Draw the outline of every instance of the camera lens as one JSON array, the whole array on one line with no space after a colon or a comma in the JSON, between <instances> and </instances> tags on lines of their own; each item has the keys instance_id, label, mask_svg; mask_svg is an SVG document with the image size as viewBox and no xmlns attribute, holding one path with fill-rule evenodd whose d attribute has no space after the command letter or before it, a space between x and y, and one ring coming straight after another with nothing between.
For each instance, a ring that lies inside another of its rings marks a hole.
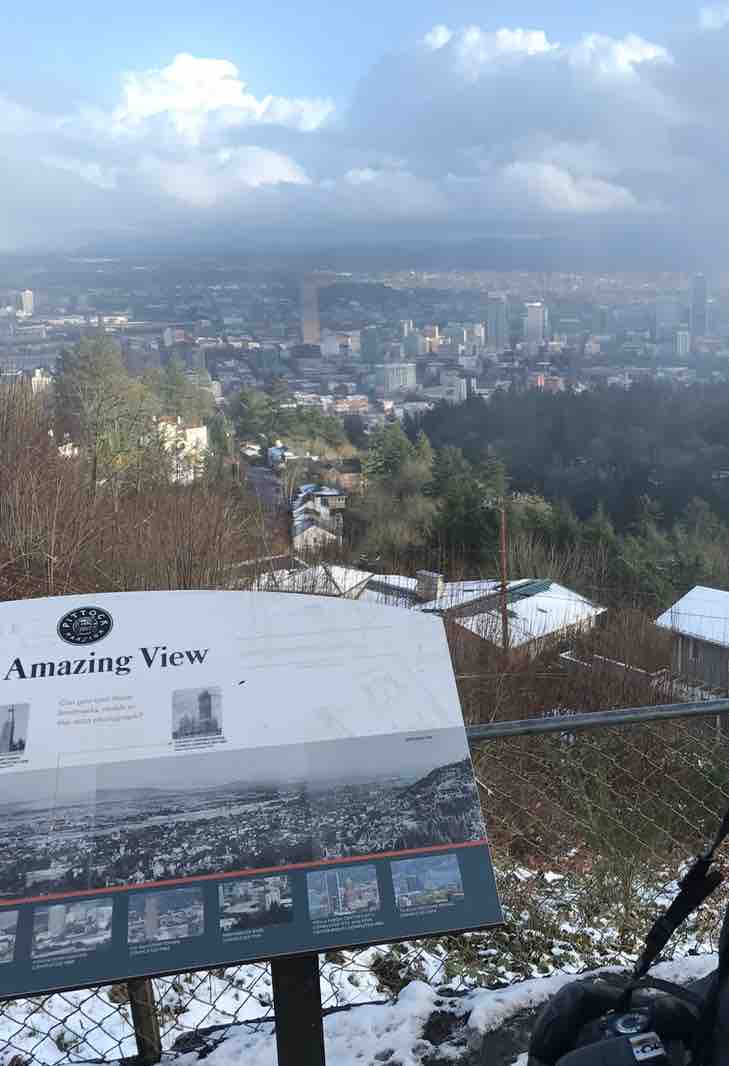
<instances>
[{"instance_id":1,"label":"camera lens","mask_svg":"<svg viewBox=\"0 0 729 1066\"><path fill-rule=\"evenodd\" d=\"M648 1020L644 1014L637 1012L632 1012L621 1016L615 1019L614 1027L616 1032L622 1035L633 1035L642 1033L647 1028Z\"/></svg>"}]
</instances>

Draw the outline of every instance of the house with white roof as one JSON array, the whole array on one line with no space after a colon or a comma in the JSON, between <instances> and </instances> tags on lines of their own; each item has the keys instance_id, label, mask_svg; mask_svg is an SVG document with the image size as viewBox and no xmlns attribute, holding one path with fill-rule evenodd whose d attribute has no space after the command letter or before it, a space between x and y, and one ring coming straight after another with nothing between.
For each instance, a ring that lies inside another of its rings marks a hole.
<instances>
[{"instance_id":1,"label":"house with white roof","mask_svg":"<svg viewBox=\"0 0 729 1066\"><path fill-rule=\"evenodd\" d=\"M261 590L294 592L338 596L368 603L420 611L442 616L453 633L474 637L500 648L502 644L502 626L500 582L494 579L445 582L442 575L420 570L414 578L400 575L376 574L356 568L321 564L297 570L272 570L259 576L255 587ZM524 579L508 582L507 589L508 644L511 651L537 655L550 643L557 642L593 626L606 610L573 591L551 580Z\"/></svg>"},{"instance_id":2,"label":"house with white roof","mask_svg":"<svg viewBox=\"0 0 729 1066\"><path fill-rule=\"evenodd\" d=\"M554 581L533 579L508 582L506 599L507 641L509 650L534 656L556 643L593 627L606 610L579 594ZM503 638L503 625L500 593L499 589L451 614L456 625L492 644L501 647Z\"/></svg>"},{"instance_id":3,"label":"house with white roof","mask_svg":"<svg viewBox=\"0 0 729 1066\"><path fill-rule=\"evenodd\" d=\"M673 636L672 667L675 676L716 691L725 692L729 689L729 592L697 585L656 620L656 625L671 632Z\"/></svg>"}]
</instances>

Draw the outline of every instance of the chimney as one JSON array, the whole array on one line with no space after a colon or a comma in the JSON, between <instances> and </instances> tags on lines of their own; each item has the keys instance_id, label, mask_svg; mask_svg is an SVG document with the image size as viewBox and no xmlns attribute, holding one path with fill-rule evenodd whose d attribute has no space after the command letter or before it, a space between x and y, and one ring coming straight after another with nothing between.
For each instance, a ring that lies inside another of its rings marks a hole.
<instances>
[{"instance_id":1,"label":"chimney","mask_svg":"<svg viewBox=\"0 0 729 1066\"><path fill-rule=\"evenodd\" d=\"M428 602L438 598L444 594L444 578L442 574L425 570L421 570L416 573L417 580L416 593L417 600L421 602Z\"/></svg>"}]
</instances>

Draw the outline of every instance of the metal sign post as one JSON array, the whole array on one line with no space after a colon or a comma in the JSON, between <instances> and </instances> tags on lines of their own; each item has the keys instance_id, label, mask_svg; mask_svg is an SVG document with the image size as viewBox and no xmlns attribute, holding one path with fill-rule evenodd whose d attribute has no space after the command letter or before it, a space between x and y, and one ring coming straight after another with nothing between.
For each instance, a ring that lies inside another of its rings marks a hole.
<instances>
[{"instance_id":1,"label":"metal sign post","mask_svg":"<svg viewBox=\"0 0 729 1066\"><path fill-rule=\"evenodd\" d=\"M325 1066L325 1057L322 1010L319 975L318 954L310 954L298 956L285 956L272 960L271 965L276 1025L277 1056L279 1066Z\"/></svg>"}]
</instances>

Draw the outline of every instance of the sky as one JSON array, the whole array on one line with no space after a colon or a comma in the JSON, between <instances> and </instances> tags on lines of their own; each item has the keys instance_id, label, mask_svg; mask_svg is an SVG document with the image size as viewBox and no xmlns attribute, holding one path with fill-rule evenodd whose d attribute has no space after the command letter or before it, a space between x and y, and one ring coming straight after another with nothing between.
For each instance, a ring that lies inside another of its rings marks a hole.
<instances>
[{"instance_id":1,"label":"sky","mask_svg":"<svg viewBox=\"0 0 729 1066\"><path fill-rule=\"evenodd\" d=\"M285 243L523 235L566 235L593 241L605 233L630 259L647 241L672 239L674 248L705 247L714 258L724 255L729 211L725 189L729 163L725 115L729 98L729 3L699 6L669 1L538 4L533 0L486 4L463 0L342 5L285 1L261 7L221 0L208 7L188 0L132 1L101 8L87 0L41 1L5 12L0 48L0 251L72 250L94 241L158 240L169 251L185 236Z\"/></svg>"}]
</instances>

